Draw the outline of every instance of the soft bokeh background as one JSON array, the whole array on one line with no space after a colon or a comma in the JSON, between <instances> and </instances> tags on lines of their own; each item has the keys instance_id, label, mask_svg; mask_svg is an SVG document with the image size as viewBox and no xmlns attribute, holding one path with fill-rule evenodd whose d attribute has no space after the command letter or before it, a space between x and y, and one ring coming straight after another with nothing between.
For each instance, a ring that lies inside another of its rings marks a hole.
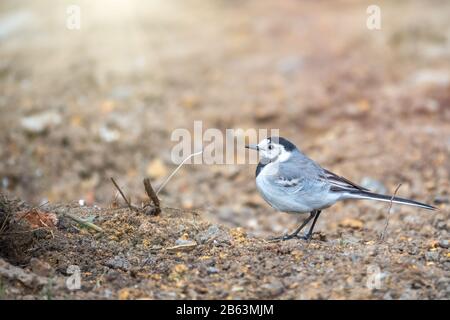
<instances>
[{"instance_id":1,"label":"soft bokeh background","mask_svg":"<svg viewBox=\"0 0 450 320\"><path fill-rule=\"evenodd\" d=\"M141 181L149 175L157 187L175 167L170 160L172 131L177 128L193 129L193 120L202 120L205 128L277 128L323 166L378 191L391 192L401 183L400 195L441 206L444 210L434 217L416 209L395 207L392 226L400 229L406 221L411 227L426 233L433 220L448 215L450 164L450 1L376 1L381 8L382 28L378 32L366 29L366 7L374 1L200 1L132 0L74 1L32 1L2 0L0 9L0 190L36 204L84 200L91 205L109 206L116 193L108 177L114 177L136 204L145 199ZM161 194L163 205L197 210L213 221L246 228L250 233L261 235L280 233L293 228L297 218L284 214L277 214L261 200L254 186L254 165L190 165L182 168ZM318 230L335 226L343 221L364 221L369 228L383 229L386 205L354 202L335 206L319 222ZM81 30L66 29L66 9L71 3L81 7Z\"/></svg>"}]
</instances>

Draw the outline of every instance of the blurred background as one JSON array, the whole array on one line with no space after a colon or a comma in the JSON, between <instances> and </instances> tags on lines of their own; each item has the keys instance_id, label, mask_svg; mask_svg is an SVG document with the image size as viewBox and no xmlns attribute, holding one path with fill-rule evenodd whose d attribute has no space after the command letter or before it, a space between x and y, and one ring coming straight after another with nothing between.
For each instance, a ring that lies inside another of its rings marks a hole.
<instances>
[{"instance_id":1,"label":"blurred background","mask_svg":"<svg viewBox=\"0 0 450 320\"><path fill-rule=\"evenodd\" d=\"M47 201L54 203L84 200L90 205L110 206L116 192L108 178L113 176L135 204L145 199L141 180L148 175L156 187L174 170L170 155L175 143L170 141L172 130L179 128L193 129L193 120L202 120L204 129L275 128L323 166L375 191L392 193L401 182L400 195L448 208L450 199L450 1L376 1L381 10L381 30L368 30L366 8L374 1L312 1L156 0L34 1L2 0L0 8L0 191L23 199L37 205ZM253 235L271 235L293 229L297 217L275 213L257 194L254 182L255 165L187 165L181 169L161 194L163 205L197 210L211 220L231 226L241 226ZM386 205L373 203L354 202L336 205L319 222L317 230L332 228L346 219L365 222L368 228L383 229ZM399 226L406 221L421 231L433 217L415 209L395 206L392 225ZM67 29L67 7L76 4L81 10L81 29Z\"/></svg>"}]
</instances>

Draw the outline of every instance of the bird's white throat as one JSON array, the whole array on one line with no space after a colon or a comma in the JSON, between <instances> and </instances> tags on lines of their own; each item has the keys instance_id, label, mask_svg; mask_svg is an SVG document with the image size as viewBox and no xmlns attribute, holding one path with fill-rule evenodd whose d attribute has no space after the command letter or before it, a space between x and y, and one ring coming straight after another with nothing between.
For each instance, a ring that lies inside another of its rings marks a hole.
<instances>
[{"instance_id":1,"label":"bird's white throat","mask_svg":"<svg viewBox=\"0 0 450 320\"><path fill-rule=\"evenodd\" d=\"M278 156L279 157L275 160L279 162L284 162L288 160L291 156L291 152L288 151L284 151Z\"/></svg>"},{"instance_id":2,"label":"bird's white throat","mask_svg":"<svg viewBox=\"0 0 450 320\"><path fill-rule=\"evenodd\" d=\"M278 174L279 170L279 164L288 160L291 156L291 152L285 151L284 151L274 160L266 163L261 172L262 177L263 176L272 176Z\"/></svg>"}]
</instances>

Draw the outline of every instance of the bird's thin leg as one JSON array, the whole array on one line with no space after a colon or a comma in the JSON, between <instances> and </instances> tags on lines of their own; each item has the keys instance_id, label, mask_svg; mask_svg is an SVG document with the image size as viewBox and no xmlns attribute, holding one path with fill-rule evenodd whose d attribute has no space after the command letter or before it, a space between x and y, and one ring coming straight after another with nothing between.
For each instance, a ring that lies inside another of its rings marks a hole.
<instances>
[{"instance_id":1,"label":"bird's thin leg","mask_svg":"<svg viewBox=\"0 0 450 320\"><path fill-rule=\"evenodd\" d=\"M310 220L316 216L316 211L315 210L311 212L309 217L305 219L302 223L293 233L286 235L285 235L278 237L272 238L270 239L271 241L288 240L297 237L298 233L308 224Z\"/></svg>"},{"instance_id":2,"label":"bird's thin leg","mask_svg":"<svg viewBox=\"0 0 450 320\"><path fill-rule=\"evenodd\" d=\"M305 240L309 240L312 236L314 227L315 227L316 221L317 221L319 216L321 212L320 210L317 210L313 221L311 226L308 232L304 237Z\"/></svg>"}]
</instances>

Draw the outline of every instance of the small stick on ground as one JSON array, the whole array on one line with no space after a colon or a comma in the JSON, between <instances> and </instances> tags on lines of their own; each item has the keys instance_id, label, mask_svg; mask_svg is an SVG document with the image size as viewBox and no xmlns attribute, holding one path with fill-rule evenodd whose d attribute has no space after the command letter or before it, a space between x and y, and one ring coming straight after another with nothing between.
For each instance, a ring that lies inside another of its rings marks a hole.
<instances>
[{"instance_id":1,"label":"small stick on ground","mask_svg":"<svg viewBox=\"0 0 450 320\"><path fill-rule=\"evenodd\" d=\"M145 178L143 181L146 193L150 199L153 203L155 207L153 213L154 215L158 215L161 213L160 202L160 201L155 192L150 182L150 180L149 178Z\"/></svg>"},{"instance_id":2,"label":"small stick on ground","mask_svg":"<svg viewBox=\"0 0 450 320\"><path fill-rule=\"evenodd\" d=\"M99 232L103 232L103 229L100 227L77 216L73 214L69 213L64 213L64 215L75 221L80 224L86 227L90 228Z\"/></svg>"},{"instance_id":3,"label":"small stick on ground","mask_svg":"<svg viewBox=\"0 0 450 320\"><path fill-rule=\"evenodd\" d=\"M391 198L389 205L386 219L384 229L380 237L380 241L384 241L386 232L389 224L390 215L393 202L393 200L396 195L398 191L401 186L401 184L399 184L395 190L394 193Z\"/></svg>"},{"instance_id":4,"label":"small stick on ground","mask_svg":"<svg viewBox=\"0 0 450 320\"><path fill-rule=\"evenodd\" d=\"M124 200L128 206L130 210L135 211L137 211L137 208L133 207L130 202L126 197L118 185L112 177L110 178L112 182Z\"/></svg>"}]
</instances>

